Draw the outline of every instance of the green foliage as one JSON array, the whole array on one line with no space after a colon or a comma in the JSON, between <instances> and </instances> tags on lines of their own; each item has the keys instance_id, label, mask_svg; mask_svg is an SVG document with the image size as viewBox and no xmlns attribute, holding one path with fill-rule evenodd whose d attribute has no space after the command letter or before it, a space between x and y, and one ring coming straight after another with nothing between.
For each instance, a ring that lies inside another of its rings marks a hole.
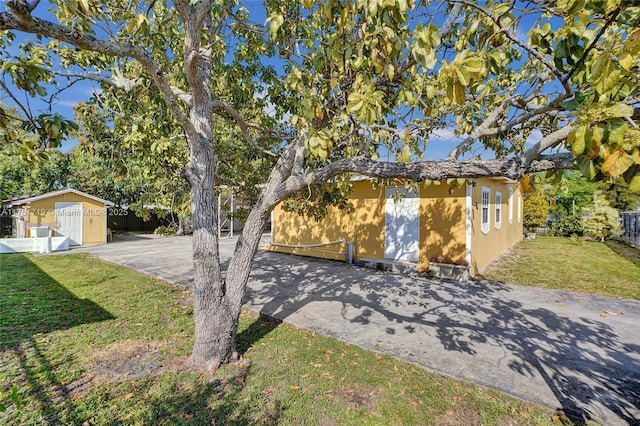
<instances>
[{"instance_id":1,"label":"green foliage","mask_svg":"<svg viewBox=\"0 0 640 426\"><path fill-rule=\"evenodd\" d=\"M178 229L176 225L170 225L166 226L161 226L157 227L154 231L155 234L163 236L170 236L175 235Z\"/></svg>"},{"instance_id":2,"label":"green foliage","mask_svg":"<svg viewBox=\"0 0 640 426\"><path fill-rule=\"evenodd\" d=\"M573 233L575 234L571 234L569 238L572 244L578 245L582 245L585 244L585 239L582 237Z\"/></svg>"},{"instance_id":3,"label":"green foliage","mask_svg":"<svg viewBox=\"0 0 640 426\"><path fill-rule=\"evenodd\" d=\"M579 236L584 236L584 226L583 221L580 217L573 215L568 215L570 216L565 216L556 221L552 224L551 235L554 236L566 237Z\"/></svg>"},{"instance_id":4,"label":"green foliage","mask_svg":"<svg viewBox=\"0 0 640 426\"><path fill-rule=\"evenodd\" d=\"M0 153L0 201L15 196L30 194L41 194L66 187L69 170L69 158L55 149L46 150L43 157L34 161L21 157L18 145L6 146Z\"/></svg>"},{"instance_id":5,"label":"green foliage","mask_svg":"<svg viewBox=\"0 0 640 426\"><path fill-rule=\"evenodd\" d=\"M622 179L609 178L598 182L589 181L579 171L571 170L560 174L556 173L550 174L543 179L542 174L534 175L535 186L540 188L555 201L550 212L562 215L580 215L594 206L594 195L597 191L610 206L620 211L632 211L640 206L640 196L633 193Z\"/></svg>"},{"instance_id":6,"label":"green foliage","mask_svg":"<svg viewBox=\"0 0 640 426\"><path fill-rule=\"evenodd\" d=\"M545 197L537 194L530 194L524 199L523 206L523 224L526 229L531 230L535 230L535 228L545 225L547 222L550 209L549 203Z\"/></svg>"},{"instance_id":7,"label":"green foliage","mask_svg":"<svg viewBox=\"0 0 640 426\"><path fill-rule=\"evenodd\" d=\"M640 207L640 195L633 193L625 183L619 179L613 180L605 180L596 184L596 188L600 191L601 195L610 206L621 212L626 211L633 211Z\"/></svg>"},{"instance_id":8,"label":"green foliage","mask_svg":"<svg viewBox=\"0 0 640 426\"><path fill-rule=\"evenodd\" d=\"M588 180L578 171L571 171L563 172L559 180L556 174L545 178L542 185L546 194L555 201L550 212L565 215L578 214L587 208L593 205L593 195L597 188L597 184Z\"/></svg>"},{"instance_id":9,"label":"green foliage","mask_svg":"<svg viewBox=\"0 0 640 426\"><path fill-rule=\"evenodd\" d=\"M328 210L328 206L332 205L336 206L347 213L354 212L354 207L347 199L348 191L352 191L352 186L349 182L343 181L342 184L329 185L309 188L307 193L300 193L284 201L282 205L283 210L290 212L295 212L301 215L312 218L319 223L326 215Z\"/></svg>"},{"instance_id":10,"label":"green foliage","mask_svg":"<svg viewBox=\"0 0 640 426\"><path fill-rule=\"evenodd\" d=\"M620 215L617 210L609 206L607 201L601 194L597 193L595 197L595 206L592 210L588 212L584 222L585 233L592 238L602 241L609 237L619 235L621 231Z\"/></svg>"}]
</instances>

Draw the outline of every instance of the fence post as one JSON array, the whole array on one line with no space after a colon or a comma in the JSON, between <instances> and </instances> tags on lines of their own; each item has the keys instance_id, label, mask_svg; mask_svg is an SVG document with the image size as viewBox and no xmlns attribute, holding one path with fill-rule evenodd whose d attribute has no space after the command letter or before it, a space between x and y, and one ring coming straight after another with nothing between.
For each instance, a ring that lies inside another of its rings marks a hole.
<instances>
[{"instance_id":1,"label":"fence post","mask_svg":"<svg viewBox=\"0 0 640 426\"><path fill-rule=\"evenodd\" d=\"M628 243L633 246L640 248L640 212L625 212L621 214L621 219L623 227L623 239Z\"/></svg>"}]
</instances>

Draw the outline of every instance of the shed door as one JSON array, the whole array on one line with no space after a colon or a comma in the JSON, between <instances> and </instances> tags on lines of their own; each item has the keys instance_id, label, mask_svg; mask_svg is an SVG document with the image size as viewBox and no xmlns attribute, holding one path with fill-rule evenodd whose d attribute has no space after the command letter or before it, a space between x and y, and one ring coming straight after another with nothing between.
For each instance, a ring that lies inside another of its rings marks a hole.
<instances>
[{"instance_id":1,"label":"shed door","mask_svg":"<svg viewBox=\"0 0 640 426\"><path fill-rule=\"evenodd\" d=\"M64 236L69 238L69 245L82 245L82 232L83 214L82 203L64 202L55 202L55 213L57 225L56 234L58 236Z\"/></svg>"},{"instance_id":2,"label":"shed door","mask_svg":"<svg viewBox=\"0 0 640 426\"><path fill-rule=\"evenodd\" d=\"M396 192L396 188L387 188L386 192L385 213L385 258L395 260L404 260L414 262L418 262L419 239L419 212L420 200L416 194L406 192L406 190L397 190L404 192L404 198L396 200L392 199Z\"/></svg>"}]
</instances>

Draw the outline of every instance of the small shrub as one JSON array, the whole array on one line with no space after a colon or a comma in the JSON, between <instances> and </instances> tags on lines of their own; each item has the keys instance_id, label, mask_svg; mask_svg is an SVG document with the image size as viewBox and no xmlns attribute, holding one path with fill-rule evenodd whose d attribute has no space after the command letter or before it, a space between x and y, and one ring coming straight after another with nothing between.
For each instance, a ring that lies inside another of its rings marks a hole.
<instances>
[{"instance_id":1,"label":"small shrub","mask_svg":"<svg viewBox=\"0 0 640 426\"><path fill-rule=\"evenodd\" d=\"M154 233L158 235L165 236L170 236L174 235L177 231L177 226L173 225L169 225L167 226L160 226L155 229Z\"/></svg>"},{"instance_id":2,"label":"small shrub","mask_svg":"<svg viewBox=\"0 0 640 426\"><path fill-rule=\"evenodd\" d=\"M600 204L595 207L585 221L585 231L590 237L604 242L605 238L619 235L622 229L620 223L620 216L617 210L609 206Z\"/></svg>"},{"instance_id":3,"label":"small shrub","mask_svg":"<svg viewBox=\"0 0 640 426\"><path fill-rule=\"evenodd\" d=\"M575 245L582 246L580 245L584 245L585 242L584 238L581 237L575 234L572 234L570 237L570 242Z\"/></svg>"},{"instance_id":4,"label":"small shrub","mask_svg":"<svg viewBox=\"0 0 640 426\"><path fill-rule=\"evenodd\" d=\"M550 233L553 236L557 236L568 237L574 235L580 237L584 235L584 227L581 218L574 216L565 216L558 221L553 224L552 229Z\"/></svg>"},{"instance_id":5,"label":"small shrub","mask_svg":"<svg viewBox=\"0 0 640 426\"><path fill-rule=\"evenodd\" d=\"M535 194L531 194L524 200L523 207L523 224L525 228L530 231L535 231L536 228L546 224L550 209L550 205L544 197Z\"/></svg>"}]
</instances>

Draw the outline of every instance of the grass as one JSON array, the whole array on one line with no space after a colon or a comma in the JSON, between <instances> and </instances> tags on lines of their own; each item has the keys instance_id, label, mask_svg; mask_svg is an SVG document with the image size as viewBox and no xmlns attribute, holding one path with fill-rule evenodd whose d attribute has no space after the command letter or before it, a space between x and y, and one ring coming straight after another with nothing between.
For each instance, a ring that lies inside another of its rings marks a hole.
<instances>
[{"instance_id":1,"label":"grass","mask_svg":"<svg viewBox=\"0 0 640 426\"><path fill-rule=\"evenodd\" d=\"M604 243L557 237L539 237L532 240L526 240L516 245L512 251L493 264L482 276L486 279L539 287L572 291L620 298L640 300L640 251L618 242L610 242Z\"/></svg>"},{"instance_id":2,"label":"grass","mask_svg":"<svg viewBox=\"0 0 640 426\"><path fill-rule=\"evenodd\" d=\"M511 398L498 392L428 372L415 365L371 352L327 337L243 312L237 341L243 356L240 362L219 369L214 380L182 367L191 347L192 313L190 295L165 283L101 261L87 255L37 256L15 254L1 256L0 289L0 405L0 424L15 425L60 424L96 425L133 424L173 425L236 424L378 425L445 424L570 424L569 420L547 409Z\"/></svg>"}]
</instances>

